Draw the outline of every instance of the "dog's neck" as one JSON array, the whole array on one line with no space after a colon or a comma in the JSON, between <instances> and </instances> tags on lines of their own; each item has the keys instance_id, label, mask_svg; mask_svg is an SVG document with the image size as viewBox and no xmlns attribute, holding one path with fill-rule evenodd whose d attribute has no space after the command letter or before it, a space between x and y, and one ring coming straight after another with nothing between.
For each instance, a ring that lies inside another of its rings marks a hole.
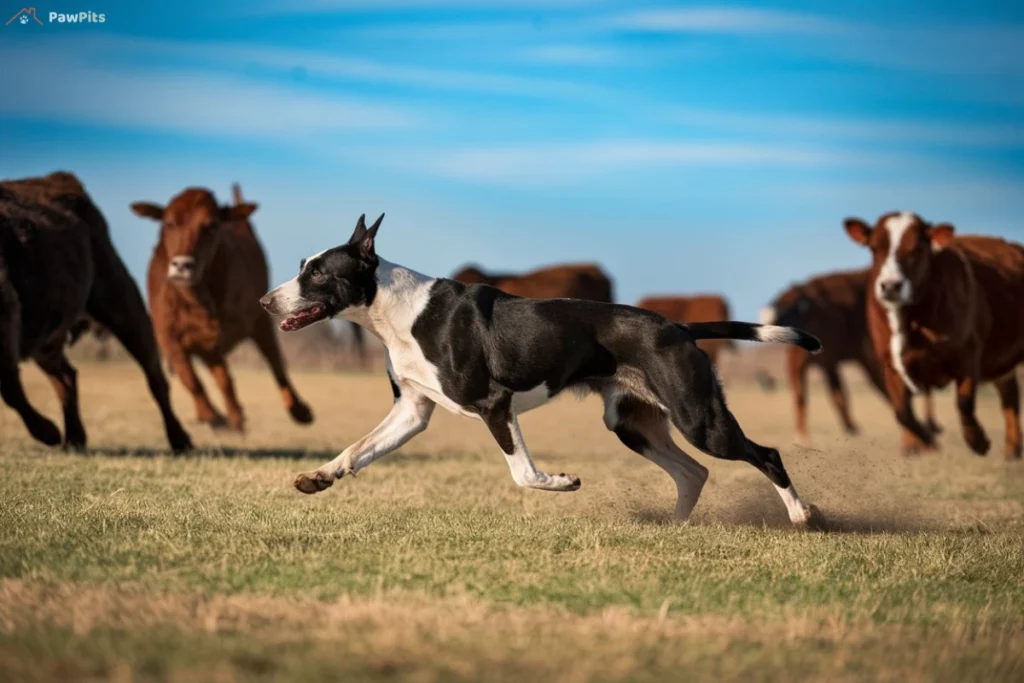
<instances>
[{"instance_id":1,"label":"dog's neck","mask_svg":"<svg viewBox=\"0 0 1024 683\"><path fill-rule=\"evenodd\" d=\"M413 324L427 303L430 289L436 279L380 258L376 272L377 291L371 305L350 308L343 313L341 317L361 325L375 335L386 348L412 342L411 330Z\"/></svg>"}]
</instances>

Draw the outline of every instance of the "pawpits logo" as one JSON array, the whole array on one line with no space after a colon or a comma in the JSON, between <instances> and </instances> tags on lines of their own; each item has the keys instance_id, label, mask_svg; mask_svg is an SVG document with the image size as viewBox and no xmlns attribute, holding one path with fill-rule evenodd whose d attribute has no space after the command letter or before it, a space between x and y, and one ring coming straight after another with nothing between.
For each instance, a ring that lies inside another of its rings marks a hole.
<instances>
[{"instance_id":1,"label":"pawpits logo","mask_svg":"<svg viewBox=\"0 0 1024 683\"><path fill-rule=\"evenodd\" d=\"M106 22L105 14L87 10L75 12L66 12L50 11L45 14L49 23L66 24L101 24ZM18 10L4 25L30 25L34 24L45 25L40 18L39 13L35 7L28 7Z\"/></svg>"},{"instance_id":2,"label":"pawpits logo","mask_svg":"<svg viewBox=\"0 0 1024 683\"><path fill-rule=\"evenodd\" d=\"M85 11L69 13L61 13L52 11L48 13L48 18L50 23L68 23L70 24L77 23L81 24L86 23L105 23L106 19L105 14L89 11Z\"/></svg>"}]
</instances>

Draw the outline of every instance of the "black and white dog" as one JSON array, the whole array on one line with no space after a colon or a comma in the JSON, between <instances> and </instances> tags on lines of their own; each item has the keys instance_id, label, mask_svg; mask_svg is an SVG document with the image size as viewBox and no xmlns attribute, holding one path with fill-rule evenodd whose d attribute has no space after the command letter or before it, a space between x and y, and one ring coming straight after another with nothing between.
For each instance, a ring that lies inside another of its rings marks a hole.
<instances>
[{"instance_id":1,"label":"black and white dog","mask_svg":"<svg viewBox=\"0 0 1024 683\"><path fill-rule=\"evenodd\" d=\"M567 388L579 393L596 392L604 399L604 423L625 445L667 471L678 487L677 518L686 520L695 506L709 471L677 446L670 435L670 422L699 450L722 459L747 461L771 479L786 505L792 523L811 523L816 510L800 501L777 451L749 441L728 408L711 362L694 343L697 339L723 338L796 344L814 353L821 349L819 340L797 329L737 322L675 324L657 314L628 306L569 299L531 299L512 296L487 285L468 285L442 278L432 278L378 258L374 244L383 215L368 229L362 215L348 243L302 260L298 276L266 294L260 301L269 313L286 316L280 328L290 332L337 315L369 329L386 347L387 370L395 396L392 410L376 428L333 460L296 478L295 487L306 494L319 492L406 443L426 428L437 404L457 414L482 419L503 451L514 481L524 487L553 491L574 491L580 487L580 478L566 474L548 475L533 464L516 416L544 404Z\"/></svg>"}]
</instances>

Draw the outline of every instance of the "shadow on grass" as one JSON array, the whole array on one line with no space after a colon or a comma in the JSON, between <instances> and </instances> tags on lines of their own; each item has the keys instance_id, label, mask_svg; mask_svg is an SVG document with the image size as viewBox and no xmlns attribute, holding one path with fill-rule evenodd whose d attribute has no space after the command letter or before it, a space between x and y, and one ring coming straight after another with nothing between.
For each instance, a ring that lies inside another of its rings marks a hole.
<instances>
[{"instance_id":1,"label":"shadow on grass","mask_svg":"<svg viewBox=\"0 0 1024 683\"><path fill-rule=\"evenodd\" d=\"M337 451L294 449L217 447L209 448L198 448L186 454L176 454L168 450L140 448L108 448L100 447L87 450L76 454L86 457L94 456L140 458L171 457L177 459L224 458L242 458L256 460L262 459L321 460L331 460L337 455Z\"/></svg>"},{"instance_id":2,"label":"shadow on grass","mask_svg":"<svg viewBox=\"0 0 1024 683\"><path fill-rule=\"evenodd\" d=\"M961 531L973 533L984 532L984 528L956 529L909 506L897 508L879 501L863 500L865 510L829 509L828 504L818 505L823 521L817 532L856 535L903 534ZM712 509L703 509L699 502L689 523L700 526L733 526L806 532L806 528L795 526L790 522L783 503L774 492L756 487L745 492L743 499L732 498L716 503ZM671 509L640 507L632 511L633 520L643 524L666 525L676 523Z\"/></svg>"}]
</instances>

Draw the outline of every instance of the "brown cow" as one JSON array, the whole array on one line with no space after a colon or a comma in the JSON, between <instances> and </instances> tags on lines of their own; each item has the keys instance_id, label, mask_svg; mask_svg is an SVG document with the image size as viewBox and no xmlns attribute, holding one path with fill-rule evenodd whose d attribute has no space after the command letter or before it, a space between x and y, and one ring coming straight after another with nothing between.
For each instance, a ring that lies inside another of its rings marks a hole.
<instances>
[{"instance_id":1,"label":"brown cow","mask_svg":"<svg viewBox=\"0 0 1024 683\"><path fill-rule=\"evenodd\" d=\"M499 273L486 274L478 267L474 265L465 266L450 278L469 284L488 284L512 295L530 298L570 298L613 303L613 285L608 275L596 264L583 263L557 265L540 268L523 274Z\"/></svg>"},{"instance_id":2,"label":"brown cow","mask_svg":"<svg viewBox=\"0 0 1024 683\"><path fill-rule=\"evenodd\" d=\"M975 416L975 395L980 382L994 382L1000 397L1006 425L1005 456L1014 459L1021 458L1020 401L1016 367L1024 357L1024 246L987 236L955 236L952 224L930 224L912 212L890 212L880 217L873 228L855 217L845 220L845 230L856 243L870 248L872 256L866 317L876 354L884 361L884 381L900 425L911 433L912 439L905 443L905 450L934 449L934 435L917 421L911 406L910 394L955 382L964 439L972 450L979 455L986 454L991 444Z\"/></svg>"},{"instance_id":3,"label":"brown cow","mask_svg":"<svg viewBox=\"0 0 1024 683\"><path fill-rule=\"evenodd\" d=\"M826 274L792 286L781 294L761 312L761 323L797 327L817 337L822 342L823 352L813 355L799 348L786 348L786 369L794 400L795 412L795 441L806 447L811 446L806 423L806 377L808 368L813 364L824 372L832 401L847 433L853 435L859 431L850 415L848 400L839 369L841 362L854 362L863 370L871 384L888 400L881 366L874 352L868 332L865 309L870 270L863 269ZM934 407L931 392L927 390L925 397L927 419L926 427L935 434L941 431L934 418Z\"/></svg>"},{"instance_id":4,"label":"brown cow","mask_svg":"<svg viewBox=\"0 0 1024 683\"><path fill-rule=\"evenodd\" d=\"M313 422L312 412L296 393L289 380L272 322L258 302L270 285L264 252L248 219L257 206L243 201L231 206L218 206L210 190L192 187L175 196L167 207L141 201L131 205L135 214L161 222L160 237L150 262L148 273L148 296L161 348L195 401L198 420L217 428L226 425L241 432L245 422L226 363L226 356L238 343L251 338L265 358L282 393L285 406L295 421L304 425ZM226 400L227 420L214 409L196 375L190 358L197 355L209 368Z\"/></svg>"},{"instance_id":5,"label":"brown cow","mask_svg":"<svg viewBox=\"0 0 1024 683\"><path fill-rule=\"evenodd\" d=\"M80 450L88 443L78 406L77 373L65 355L65 344L86 317L111 332L142 367L151 393L161 412L169 445L175 452L189 451L192 442L172 410L167 381L161 369L157 345L142 296L111 242L107 223L79 180L70 173L58 172L42 177L0 182L0 393L7 404L18 412L33 438L52 446L62 442L58 428L29 404L20 381L18 360L33 358L51 380L62 405L65 427L63 445Z\"/></svg>"},{"instance_id":6,"label":"brown cow","mask_svg":"<svg viewBox=\"0 0 1024 683\"><path fill-rule=\"evenodd\" d=\"M636 307L655 312L673 321L681 323L700 322L712 322L729 320L730 312L727 301L720 295L701 294L689 296L648 296L637 302ZM716 362L718 356L722 351L735 349L735 343L730 338L721 340L701 340L696 343L708 356L712 363Z\"/></svg>"}]
</instances>

